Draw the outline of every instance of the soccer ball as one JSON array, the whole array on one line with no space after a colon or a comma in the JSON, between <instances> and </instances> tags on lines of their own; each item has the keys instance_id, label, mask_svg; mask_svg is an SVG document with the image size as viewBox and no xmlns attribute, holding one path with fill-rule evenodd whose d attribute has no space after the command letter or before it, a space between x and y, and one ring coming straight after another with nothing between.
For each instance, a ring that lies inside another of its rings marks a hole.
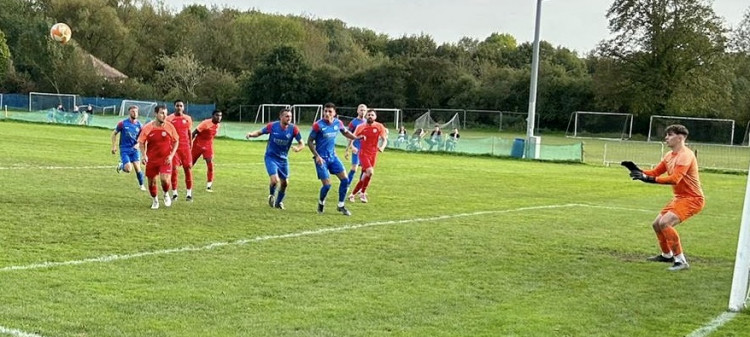
<instances>
[{"instance_id":1,"label":"soccer ball","mask_svg":"<svg viewBox=\"0 0 750 337\"><path fill-rule=\"evenodd\" d=\"M67 24L63 23L56 23L51 27L50 31L50 35L52 39L63 44L67 43L71 38L72 33L71 29Z\"/></svg>"}]
</instances>

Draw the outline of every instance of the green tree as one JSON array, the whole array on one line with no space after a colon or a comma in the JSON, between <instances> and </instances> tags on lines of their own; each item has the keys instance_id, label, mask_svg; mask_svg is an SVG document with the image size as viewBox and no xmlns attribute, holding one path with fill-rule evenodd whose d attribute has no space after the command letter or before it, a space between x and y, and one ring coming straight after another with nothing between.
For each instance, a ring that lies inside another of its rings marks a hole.
<instances>
[{"instance_id":1,"label":"green tree","mask_svg":"<svg viewBox=\"0 0 750 337\"><path fill-rule=\"evenodd\" d=\"M309 101L309 96L311 79L310 77L311 69L304 61L298 49L290 46L282 46L274 49L269 53L262 64L257 67L244 86L244 94L249 104L261 104L268 103L291 104Z\"/></svg>"},{"instance_id":2,"label":"green tree","mask_svg":"<svg viewBox=\"0 0 750 337\"><path fill-rule=\"evenodd\" d=\"M11 69L11 57L10 50L7 45L5 35L0 28L0 83L3 83Z\"/></svg>"},{"instance_id":3,"label":"green tree","mask_svg":"<svg viewBox=\"0 0 750 337\"><path fill-rule=\"evenodd\" d=\"M157 86L165 93L165 98L169 100L181 99L186 100L197 100L197 96L196 89L203 79L206 72L205 67L194 58L193 54L189 51L184 51L172 56L163 55L158 61L163 70L158 71L156 77Z\"/></svg>"},{"instance_id":4,"label":"green tree","mask_svg":"<svg viewBox=\"0 0 750 337\"><path fill-rule=\"evenodd\" d=\"M608 11L609 27L614 36L600 45L597 53L613 59L612 67L615 73L620 75L621 80L612 92L600 92L601 95L619 97L617 106L612 108L625 110L638 114L695 114L699 111L707 111L717 104L716 100L726 96L721 93L727 82L711 74L722 73L715 68L724 51L725 37L721 19L716 15L708 2L703 0L616 0Z\"/></svg>"}]
</instances>

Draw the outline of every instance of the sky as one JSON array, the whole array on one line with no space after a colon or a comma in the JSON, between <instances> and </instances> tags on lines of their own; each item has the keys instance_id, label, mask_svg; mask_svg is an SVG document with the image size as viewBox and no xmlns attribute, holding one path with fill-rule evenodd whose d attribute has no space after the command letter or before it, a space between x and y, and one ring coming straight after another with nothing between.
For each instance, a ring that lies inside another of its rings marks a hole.
<instances>
[{"instance_id":1,"label":"sky","mask_svg":"<svg viewBox=\"0 0 750 337\"><path fill-rule=\"evenodd\" d=\"M520 43L533 41L536 5L535 0L317 0L163 0L168 7L177 11L190 4L215 5L243 10L255 9L265 13L301 15L322 19L339 19L351 27L365 28L397 38L403 36L426 34L431 36L437 44L458 42L463 36L483 40L494 32L511 34ZM540 35L542 40L577 51L582 55L595 48L598 43L610 36L606 16L611 0L544 0L542 4L541 27ZM743 14L750 9L750 0L713 0L713 6L717 15L724 18L728 26L736 26L741 21Z\"/></svg>"}]
</instances>

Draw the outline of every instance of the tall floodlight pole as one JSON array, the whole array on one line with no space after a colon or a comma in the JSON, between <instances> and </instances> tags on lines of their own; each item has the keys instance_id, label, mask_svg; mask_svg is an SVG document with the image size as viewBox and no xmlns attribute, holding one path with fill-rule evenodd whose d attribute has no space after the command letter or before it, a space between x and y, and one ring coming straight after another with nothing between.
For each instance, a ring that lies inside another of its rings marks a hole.
<instances>
[{"instance_id":1,"label":"tall floodlight pole","mask_svg":"<svg viewBox=\"0 0 750 337\"><path fill-rule=\"evenodd\" d=\"M535 26L535 30L533 46L532 66L531 73L530 88L527 126L526 145L525 154L530 154L530 146L535 146L531 142L534 135L535 123L536 100L537 94L537 83L539 63L540 35L541 10L542 0L537 0Z\"/></svg>"}]
</instances>

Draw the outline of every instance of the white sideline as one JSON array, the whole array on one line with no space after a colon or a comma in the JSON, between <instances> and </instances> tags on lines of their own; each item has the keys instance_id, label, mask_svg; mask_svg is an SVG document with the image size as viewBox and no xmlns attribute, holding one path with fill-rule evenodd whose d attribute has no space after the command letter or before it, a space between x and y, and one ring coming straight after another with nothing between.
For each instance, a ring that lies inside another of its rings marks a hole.
<instances>
[{"instance_id":1,"label":"white sideline","mask_svg":"<svg viewBox=\"0 0 750 337\"><path fill-rule=\"evenodd\" d=\"M546 209L581 206L589 206L581 204L561 204L557 205L550 205L523 207L514 209L490 211L482 211L449 215L444 215L426 218L421 218L398 220L381 221L361 224L311 230L285 234L259 236L251 239L243 239L227 242L218 242L198 247L192 246L134 253L121 255L110 255L84 259L58 262L50 262L48 261L26 265L10 266L0 268L0 272L6 272L20 270L26 270L57 267L59 266L78 265L92 263L103 263L149 256L208 250L220 247L241 245L275 239L280 239L322 234L363 228L377 226L440 220L481 215L506 213L542 209Z\"/></svg>"},{"instance_id":2,"label":"white sideline","mask_svg":"<svg viewBox=\"0 0 750 337\"><path fill-rule=\"evenodd\" d=\"M705 337L709 335L723 325L730 321L737 316L737 312L724 312L718 316L713 320L707 324L688 335L685 337Z\"/></svg>"},{"instance_id":3,"label":"white sideline","mask_svg":"<svg viewBox=\"0 0 750 337\"><path fill-rule=\"evenodd\" d=\"M1 326L0 327L0 334L11 335L9 336L20 337L43 337L43 336L31 333L21 331L16 329L12 329Z\"/></svg>"},{"instance_id":4,"label":"white sideline","mask_svg":"<svg viewBox=\"0 0 750 337\"><path fill-rule=\"evenodd\" d=\"M114 163L111 165L85 166L0 166L0 170L67 170L90 169L114 169L116 165ZM216 166L223 167L238 167L265 164L263 163L229 163L227 164L215 163Z\"/></svg>"}]
</instances>

